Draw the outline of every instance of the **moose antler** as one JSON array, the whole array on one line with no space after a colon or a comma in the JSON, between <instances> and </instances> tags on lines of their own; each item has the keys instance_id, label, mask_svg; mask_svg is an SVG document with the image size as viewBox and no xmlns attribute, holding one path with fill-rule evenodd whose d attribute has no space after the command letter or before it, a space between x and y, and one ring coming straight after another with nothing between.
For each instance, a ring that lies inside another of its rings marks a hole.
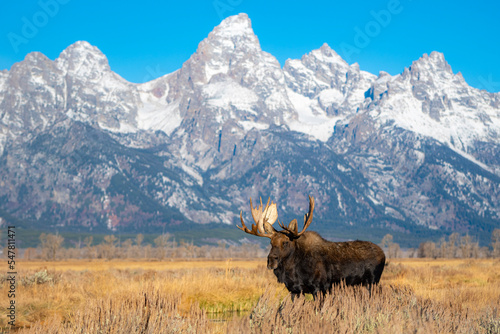
<instances>
[{"instance_id":1,"label":"moose antler","mask_svg":"<svg viewBox=\"0 0 500 334\"><path fill-rule=\"evenodd\" d=\"M314 207L315 203L314 198L315 197L309 196L309 211L304 216L304 226L301 232L298 233L297 236L298 237L303 234L312 222L313 216Z\"/></svg>"},{"instance_id":2,"label":"moose antler","mask_svg":"<svg viewBox=\"0 0 500 334\"><path fill-rule=\"evenodd\" d=\"M283 224L279 222L280 227L281 227L286 231L288 232L291 237L296 238L300 237L307 229L311 223L312 222L314 207L314 198L311 196L309 196L309 211L304 216L304 226L301 232L298 232L298 229L297 220L295 219L291 221L288 227Z\"/></svg>"},{"instance_id":3,"label":"moose antler","mask_svg":"<svg viewBox=\"0 0 500 334\"><path fill-rule=\"evenodd\" d=\"M277 232L271 225L277 220L278 216L275 202L270 203L270 197L264 209L263 208L262 199L260 199L260 205L254 208L251 197L250 202L252 216L256 224L252 224L252 230L248 229L243 220L242 216L242 212L240 212L240 219L243 227L236 226L241 230L247 233L261 237L266 237L271 238ZM304 233L312 222L315 202L313 197L309 195L309 211L304 216L304 225L302 231L298 233L298 225L296 219L292 220L288 226L288 227L278 221L281 228L292 238L298 238Z\"/></svg>"},{"instance_id":4,"label":"moose antler","mask_svg":"<svg viewBox=\"0 0 500 334\"><path fill-rule=\"evenodd\" d=\"M277 219L278 215L275 202L271 202L269 206L270 198L268 200L266 206L264 210L263 209L262 199L260 199L260 207L253 207L252 199L250 197L250 203L252 216L256 224L252 224L252 230L248 229L245 224L242 217L242 212L240 212L240 219L243 227L236 226L241 230L247 233L255 235L261 237L266 237L271 238L275 231L272 225Z\"/></svg>"}]
</instances>

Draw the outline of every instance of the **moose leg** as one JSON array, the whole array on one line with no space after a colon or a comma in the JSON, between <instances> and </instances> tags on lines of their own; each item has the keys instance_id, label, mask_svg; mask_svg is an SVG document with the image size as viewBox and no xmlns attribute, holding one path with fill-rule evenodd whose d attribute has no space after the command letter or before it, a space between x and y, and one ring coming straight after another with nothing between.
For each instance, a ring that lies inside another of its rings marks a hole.
<instances>
[{"instance_id":1,"label":"moose leg","mask_svg":"<svg viewBox=\"0 0 500 334\"><path fill-rule=\"evenodd\" d=\"M326 298L327 292L323 290L319 292L318 300L319 299L318 305L318 309L321 310L324 304Z\"/></svg>"},{"instance_id":2,"label":"moose leg","mask_svg":"<svg viewBox=\"0 0 500 334\"><path fill-rule=\"evenodd\" d=\"M368 290L370 298L372 295L372 288L375 278L372 271L370 270L366 270L363 276L362 281L362 285L366 286L366 287Z\"/></svg>"}]
</instances>

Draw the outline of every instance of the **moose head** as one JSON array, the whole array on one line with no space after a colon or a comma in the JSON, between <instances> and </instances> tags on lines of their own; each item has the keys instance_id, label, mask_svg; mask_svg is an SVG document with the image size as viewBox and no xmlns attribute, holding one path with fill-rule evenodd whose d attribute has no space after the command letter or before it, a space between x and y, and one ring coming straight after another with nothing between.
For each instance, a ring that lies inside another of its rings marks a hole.
<instances>
[{"instance_id":1,"label":"moose head","mask_svg":"<svg viewBox=\"0 0 500 334\"><path fill-rule=\"evenodd\" d=\"M278 231L273 226L278 217L276 203L270 202L270 197L265 207L263 207L261 198L259 207L254 207L250 197L250 204L252 216L255 222L252 226L251 230L246 227L242 215L241 211L240 218L242 225L239 229L247 233L257 236L270 238L272 247L268 256L267 267L270 269L276 269L280 263L294 252L296 248L296 242L303 234L312 222L314 206L314 198L309 195L309 211L304 216L304 225L302 230L298 232L298 224L296 219L292 220L287 226L278 221L278 223L282 230Z\"/></svg>"}]
</instances>

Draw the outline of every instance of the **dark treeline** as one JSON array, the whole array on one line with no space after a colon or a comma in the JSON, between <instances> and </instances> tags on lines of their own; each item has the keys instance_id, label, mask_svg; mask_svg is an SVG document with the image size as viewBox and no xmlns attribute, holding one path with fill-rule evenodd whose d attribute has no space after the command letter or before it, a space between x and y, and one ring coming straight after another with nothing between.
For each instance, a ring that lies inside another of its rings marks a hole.
<instances>
[{"instance_id":1,"label":"dark treeline","mask_svg":"<svg viewBox=\"0 0 500 334\"><path fill-rule=\"evenodd\" d=\"M208 245L198 246L186 241L176 242L169 233L163 234L154 239L153 244L145 244L143 235L139 234L133 239L119 240L115 235L106 235L101 244L95 244L92 236L87 237L73 247L63 248L64 239L61 235L41 233L39 246L35 248L17 249L17 257L29 260L97 259L194 259L198 258L207 259L238 258L262 258L267 256L270 247L264 249L258 244L238 244L221 241L216 245ZM479 242L469 235L452 234L447 237L442 237L438 242L428 241L424 242L417 248L402 249L399 244L393 241L393 236L389 234L385 235L379 244L389 258L500 258L500 229L495 229L492 233L490 246L479 247ZM3 255L7 254L5 249Z\"/></svg>"},{"instance_id":2,"label":"dark treeline","mask_svg":"<svg viewBox=\"0 0 500 334\"><path fill-rule=\"evenodd\" d=\"M229 244L223 241L220 242L216 245L209 245L197 246L190 242L181 241L177 242L173 240L171 235L167 233L159 236L154 240L153 244L145 244L143 235L139 234L133 239L127 239L121 242L115 235L106 235L101 244L95 244L92 236L87 237L82 241L73 247L66 248L62 247L64 239L61 235L55 234L48 234L42 233L40 236L40 243L38 247L34 248L27 248L20 251L22 258L29 260L34 260L38 259L45 260L82 259L155 259L182 258L186 259L203 258L209 259L232 258L253 258L264 257L268 254L257 244L245 244L239 245Z\"/></svg>"},{"instance_id":3,"label":"dark treeline","mask_svg":"<svg viewBox=\"0 0 500 334\"><path fill-rule=\"evenodd\" d=\"M496 229L492 231L490 247L484 246L480 248L478 241L469 235L460 235L456 233L451 234L448 238L442 238L437 243L429 241L421 243L417 251L417 257L428 258L500 258L500 229Z\"/></svg>"}]
</instances>

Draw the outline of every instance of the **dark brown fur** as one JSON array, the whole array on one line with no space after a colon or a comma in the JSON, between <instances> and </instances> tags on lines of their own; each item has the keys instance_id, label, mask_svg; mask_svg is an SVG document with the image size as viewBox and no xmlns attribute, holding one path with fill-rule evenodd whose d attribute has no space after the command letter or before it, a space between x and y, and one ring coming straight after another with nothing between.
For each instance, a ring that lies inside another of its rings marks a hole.
<instances>
[{"instance_id":1,"label":"dark brown fur","mask_svg":"<svg viewBox=\"0 0 500 334\"><path fill-rule=\"evenodd\" d=\"M272 247L268 257L268 268L273 270L279 282L283 283L291 293L293 297L302 293L310 293L316 296L318 292L324 295L332 290L332 285L340 283L344 281L346 285L363 285L370 289L372 285L378 283L382 274L385 264L385 254L379 246L367 241L331 242L324 239L316 232L308 231L299 237L295 239L285 232L281 231L274 234L271 240Z\"/></svg>"},{"instance_id":2,"label":"dark brown fur","mask_svg":"<svg viewBox=\"0 0 500 334\"><path fill-rule=\"evenodd\" d=\"M268 256L268 268L273 270L279 282L283 283L291 293L293 298L298 294L311 293L315 298L318 292L324 295L332 290L332 286L344 282L347 286L356 285L366 286L370 291L372 286L379 283L385 264L385 254L379 246L367 241L331 242L324 239L316 232L306 231L312 222L315 203L313 196L309 196L309 210L304 217L304 228L299 233L297 220L292 220L287 227L279 223L283 230L277 232L272 225L277 219L276 204L267 202L264 209L261 199L260 206L254 208L250 198L250 204L253 218L256 224L252 224L252 229L248 229L245 224L241 212L240 216L242 227L237 227L247 233L258 236L270 238L272 247Z\"/></svg>"}]
</instances>

